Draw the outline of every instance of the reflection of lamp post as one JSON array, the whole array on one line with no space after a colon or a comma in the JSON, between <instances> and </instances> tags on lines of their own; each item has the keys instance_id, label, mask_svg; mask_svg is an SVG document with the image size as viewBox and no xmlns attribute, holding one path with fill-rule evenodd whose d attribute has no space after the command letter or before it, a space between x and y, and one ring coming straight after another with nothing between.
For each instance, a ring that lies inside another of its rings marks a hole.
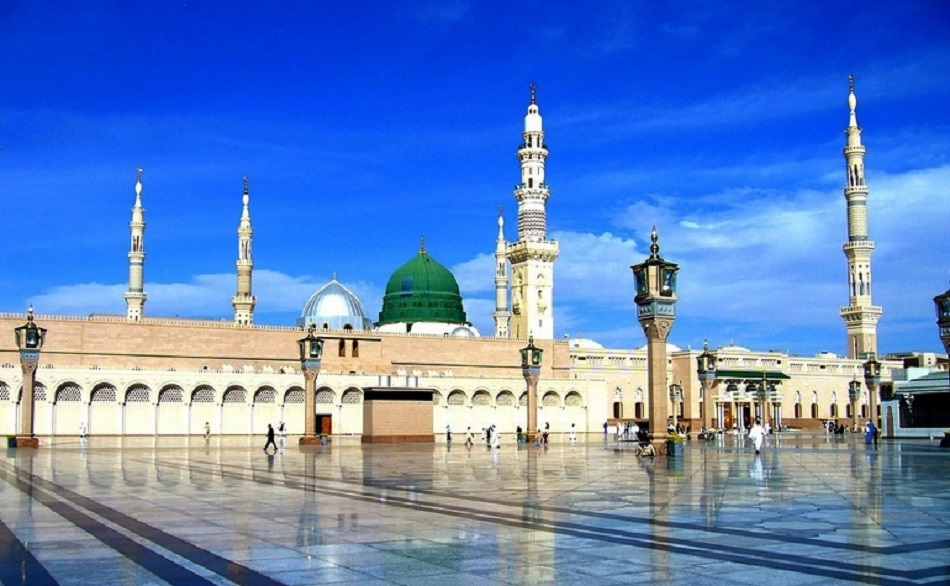
<instances>
[{"instance_id":1,"label":"reflection of lamp post","mask_svg":"<svg viewBox=\"0 0 950 586\"><path fill-rule=\"evenodd\" d=\"M16 344L19 350L22 373L21 416L20 431L16 439L16 446L39 448L39 441L34 434L34 397L35 375L41 349L45 339L46 329L39 327L34 323L33 310L31 305L28 310L27 323L14 329Z\"/></svg>"},{"instance_id":2,"label":"reflection of lamp post","mask_svg":"<svg viewBox=\"0 0 950 586\"><path fill-rule=\"evenodd\" d=\"M304 432L299 441L300 445L316 444L321 441L316 435L315 396L316 390L316 380L320 370L324 341L314 335L315 325L311 324L308 329L308 335L298 341L301 364L305 379L305 419Z\"/></svg>"},{"instance_id":3,"label":"reflection of lamp post","mask_svg":"<svg viewBox=\"0 0 950 586\"><path fill-rule=\"evenodd\" d=\"M934 301L937 317L937 323L939 330L939 335L946 352L950 355L950 288L942 294L935 297ZM948 377L950 377L950 364L948 364Z\"/></svg>"},{"instance_id":4,"label":"reflection of lamp post","mask_svg":"<svg viewBox=\"0 0 950 586\"><path fill-rule=\"evenodd\" d=\"M537 348L534 344L533 335L529 339L528 346L520 350L521 358L522 373L526 382L527 390L527 434L534 434L537 430L537 385L540 373L543 349Z\"/></svg>"},{"instance_id":5,"label":"reflection of lamp post","mask_svg":"<svg viewBox=\"0 0 950 586\"><path fill-rule=\"evenodd\" d=\"M677 265L666 261L660 257L657 232L655 226L651 232L651 256L643 262L632 267L636 290L635 302L637 306L638 320L647 338L648 387L649 395L649 430L653 438L657 440L666 439L663 427L667 424L666 377L667 356L666 351L666 342L675 319ZM658 442L656 447L659 454L667 454L665 442Z\"/></svg>"},{"instance_id":6,"label":"reflection of lamp post","mask_svg":"<svg viewBox=\"0 0 950 586\"><path fill-rule=\"evenodd\" d=\"M881 378L880 373L881 365L873 355L863 364L864 374L864 380L869 392L870 412L870 419L878 429L879 427L877 415L878 395L878 386Z\"/></svg>"},{"instance_id":7,"label":"reflection of lamp post","mask_svg":"<svg viewBox=\"0 0 950 586\"><path fill-rule=\"evenodd\" d=\"M677 407L680 400L682 400L683 392L682 385L678 383L669 384L669 394L672 407L672 413L674 430L678 429L678 411Z\"/></svg>"},{"instance_id":8,"label":"reflection of lamp post","mask_svg":"<svg viewBox=\"0 0 950 586\"><path fill-rule=\"evenodd\" d=\"M857 404L861 394L861 384L856 380L852 380L849 384L849 398L851 406L852 422L852 429L857 429Z\"/></svg>"},{"instance_id":9,"label":"reflection of lamp post","mask_svg":"<svg viewBox=\"0 0 950 586\"><path fill-rule=\"evenodd\" d=\"M703 415L703 425L707 430L712 428L712 420L713 410L715 406L712 395L717 376L717 356L708 351L708 342L704 340L703 352L697 358L697 374L703 390L703 401L702 405ZM723 423L719 422L717 424L721 427Z\"/></svg>"}]
</instances>

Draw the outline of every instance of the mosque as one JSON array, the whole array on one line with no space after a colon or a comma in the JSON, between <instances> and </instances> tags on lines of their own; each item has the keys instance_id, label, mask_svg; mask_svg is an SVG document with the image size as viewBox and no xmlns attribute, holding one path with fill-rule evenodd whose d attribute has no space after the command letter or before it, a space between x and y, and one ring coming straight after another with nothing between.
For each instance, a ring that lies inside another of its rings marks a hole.
<instances>
[{"instance_id":1,"label":"mosque","mask_svg":"<svg viewBox=\"0 0 950 586\"><path fill-rule=\"evenodd\" d=\"M311 325L325 344L315 397L318 431L328 434L362 434L364 391L369 388L410 387L433 391L432 432L479 430L495 423L505 434L526 423L527 396L518 353L530 336L544 352L537 399L539 423L556 432L602 433L604 423L645 419L649 405L646 349L607 349L591 339L554 339L554 268L560 245L547 237L546 203L551 193L544 170L548 151L535 89L532 85L519 149L520 179L513 192L517 203L517 240L507 241L501 215L495 247L495 288L494 333L479 332L467 318L456 277L424 248L390 276L377 319L366 316L361 300L335 277L307 299L296 323L281 327L254 325L253 265L249 185L245 179L238 238L233 322L146 316L145 229L142 171L137 172L131 230L126 316L35 316L48 333L37 370L34 398L35 433L39 436L76 435L82 425L90 435L200 435L208 423L214 434L263 434L268 423L287 422L291 435L303 432L305 392L297 341ZM874 404L863 384L865 361L877 353L876 325L883 311L872 303L871 254L875 246L868 236L863 147L852 80L845 155L848 241L843 245L848 267L849 305L840 311L847 330L847 358L827 353L808 358L775 351L760 352L733 345L701 350L667 347L666 379L681 392L669 400L676 421L697 428L705 422L726 429L759 416L790 427L817 428L825 421L868 417ZM20 426L22 371L11 335L0 342L0 433L15 434ZM702 353L716 358L719 373L706 394L696 369ZM904 364L899 360L880 359L882 382L887 386ZM0 314L0 330L13 330L29 318L20 312Z\"/></svg>"}]
</instances>

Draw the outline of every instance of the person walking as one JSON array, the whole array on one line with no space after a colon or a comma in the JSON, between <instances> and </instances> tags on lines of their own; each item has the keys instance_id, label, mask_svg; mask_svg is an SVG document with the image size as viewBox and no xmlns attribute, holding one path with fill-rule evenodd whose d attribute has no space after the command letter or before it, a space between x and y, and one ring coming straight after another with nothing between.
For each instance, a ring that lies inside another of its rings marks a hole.
<instances>
[{"instance_id":1,"label":"person walking","mask_svg":"<svg viewBox=\"0 0 950 586\"><path fill-rule=\"evenodd\" d=\"M278 446L280 451L283 452L285 448L286 444L286 428L285 423L281 421L278 428L278 436L279 442Z\"/></svg>"},{"instance_id":2,"label":"person walking","mask_svg":"<svg viewBox=\"0 0 950 586\"><path fill-rule=\"evenodd\" d=\"M865 444L869 445L873 443L876 447L877 443L877 429L875 425L872 420L868 419L865 424Z\"/></svg>"},{"instance_id":3,"label":"person walking","mask_svg":"<svg viewBox=\"0 0 950 586\"><path fill-rule=\"evenodd\" d=\"M766 435L765 430L762 426L758 417L749 432L749 437L753 442L755 454L760 454L765 436Z\"/></svg>"},{"instance_id":4,"label":"person walking","mask_svg":"<svg viewBox=\"0 0 950 586\"><path fill-rule=\"evenodd\" d=\"M86 426L85 422L81 422L79 428L79 436L81 440L85 440L87 435Z\"/></svg>"},{"instance_id":5,"label":"person walking","mask_svg":"<svg viewBox=\"0 0 950 586\"><path fill-rule=\"evenodd\" d=\"M492 425L492 448L496 449L500 448L500 432L497 426Z\"/></svg>"},{"instance_id":6,"label":"person walking","mask_svg":"<svg viewBox=\"0 0 950 586\"><path fill-rule=\"evenodd\" d=\"M446 425L446 443L451 443L452 440L451 429L450 425Z\"/></svg>"},{"instance_id":7,"label":"person walking","mask_svg":"<svg viewBox=\"0 0 950 586\"><path fill-rule=\"evenodd\" d=\"M276 454L278 447L275 441L275 431L272 425L268 424L267 438L267 442L263 448L266 453L269 446L273 445Z\"/></svg>"},{"instance_id":8,"label":"person walking","mask_svg":"<svg viewBox=\"0 0 950 586\"><path fill-rule=\"evenodd\" d=\"M470 425L469 427L467 427L465 444L464 444L466 448L471 448L474 444L473 436Z\"/></svg>"},{"instance_id":9,"label":"person walking","mask_svg":"<svg viewBox=\"0 0 950 586\"><path fill-rule=\"evenodd\" d=\"M211 436L211 429L210 422L206 422L204 428L204 439L209 440Z\"/></svg>"}]
</instances>

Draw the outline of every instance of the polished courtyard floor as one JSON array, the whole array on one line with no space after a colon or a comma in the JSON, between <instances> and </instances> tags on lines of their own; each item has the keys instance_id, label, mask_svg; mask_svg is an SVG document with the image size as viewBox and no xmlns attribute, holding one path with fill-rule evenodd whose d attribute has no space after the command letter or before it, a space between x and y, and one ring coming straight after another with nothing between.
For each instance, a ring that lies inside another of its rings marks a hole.
<instances>
[{"instance_id":1,"label":"polished courtyard floor","mask_svg":"<svg viewBox=\"0 0 950 586\"><path fill-rule=\"evenodd\" d=\"M857 437L787 434L773 437L760 457L731 435L714 442L691 441L674 459L637 459L631 445L593 435L573 445L559 439L544 450L507 443L498 451L456 444L362 446L350 437L303 451L295 445L276 455L264 455L261 438L50 439L38 450L6 450L0 465L0 580L4 584L347 584L360 585L600 584L755 585L863 583L876 584L950 584L950 453L927 441L889 441L868 449Z\"/></svg>"}]
</instances>

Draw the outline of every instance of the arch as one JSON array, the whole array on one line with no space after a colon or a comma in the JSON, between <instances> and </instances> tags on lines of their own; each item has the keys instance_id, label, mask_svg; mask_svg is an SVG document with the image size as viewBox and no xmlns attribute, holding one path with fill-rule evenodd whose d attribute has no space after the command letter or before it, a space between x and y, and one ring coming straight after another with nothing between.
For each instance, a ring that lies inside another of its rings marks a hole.
<instances>
[{"instance_id":1,"label":"arch","mask_svg":"<svg viewBox=\"0 0 950 586\"><path fill-rule=\"evenodd\" d=\"M215 390L210 385L200 385L194 389L191 395L191 403L215 403Z\"/></svg>"},{"instance_id":2,"label":"arch","mask_svg":"<svg viewBox=\"0 0 950 586\"><path fill-rule=\"evenodd\" d=\"M487 391L483 390L479 390L475 392L472 398L472 406L491 406L491 396Z\"/></svg>"},{"instance_id":3,"label":"arch","mask_svg":"<svg viewBox=\"0 0 950 586\"><path fill-rule=\"evenodd\" d=\"M565 398L565 406L570 407L583 407L583 401L582 397L578 392L574 391L570 391Z\"/></svg>"},{"instance_id":4,"label":"arch","mask_svg":"<svg viewBox=\"0 0 950 586\"><path fill-rule=\"evenodd\" d=\"M511 391L503 390L497 395L496 400L496 405L501 406L515 406L515 397Z\"/></svg>"},{"instance_id":5,"label":"arch","mask_svg":"<svg viewBox=\"0 0 950 586\"><path fill-rule=\"evenodd\" d=\"M542 400L542 406L547 407L553 407L560 406L561 402L561 398L556 392L552 391L548 391L543 395Z\"/></svg>"},{"instance_id":6,"label":"arch","mask_svg":"<svg viewBox=\"0 0 950 586\"><path fill-rule=\"evenodd\" d=\"M81 402L81 388L75 382L69 381L59 385L54 395L54 403L67 402Z\"/></svg>"},{"instance_id":7,"label":"arch","mask_svg":"<svg viewBox=\"0 0 950 586\"><path fill-rule=\"evenodd\" d=\"M802 404L800 403L795 403L794 408L794 417L797 418L802 418Z\"/></svg>"},{"instance_id":8,"label":"arch","mask_svg":"<svg viewBox=\"0 0 950 586\"><path fill-rule=\"evenodd\" d=\"M327 387L322 387L316 391L316 395L315 402L318 404L333 404L335 399L335 394L333 390Z\"/></svg>"},{"instance_id":9,"label":"arch","mask_svg":"<svg viewBox=\"0 0 950 586\"><path fill-rule=\"evenodd\" d=\"M519 406L527 406L528 404L528 396L527 392L524 392L520 395L519 400Z\"/></svg>"},{"instance_id":10,"label":"arch","mask_svg":"<svg viewBox=\"0 0 950 586\"><path fill-rule=\"evenodd\" d=\"M106 382L100 382L93 387L90 396L87 427L87 434L114 434L121 433L121 429L117 428L121 406L119 406L117 389L113 384Z\"/></svg>"},{"instance_id":11,"label":"arch","mask_svg":"<svg viewBox=\"0 0 950 586\"><path fill-rule=\"evenodd\" d=\"M149 403L151 398L150 395L150 391L149 387L143 384L134 384L127 388L125 395L125 403Z\"/></svg>"},{"instance_id":12,"label":"arch","mask_svg":"<svg viewBox=\"0 0 950 586\"><path fill-rule=\"evenodd\" d=\"M47 390L45 386L41 383L37 382L34 386L34 398L33 396L34 403L39 402L47 402Z\"/></svg>"},{"instance_id":13,"label":"arch","mask_svg":"<svg viewBox=\"0 0 950 586\"><path fill-rule=\"evenodd\" d=\"M253 404L276 404L277 392L273 387L267 386L262 386L257 389L254 394L253 399Z\"/></svg>"},{"instance_id":14,"label":"arch","mask_svg":"<svg viewBox=\"0 0 950 586\"><path fill-rule=\"evenodd\" d=\"M433 391L433 404L436 405L441 405L443 400L443 397L440 391Z\"/></svg>"},{"instance_id":15,"label":"arch","mask_svg":"<svg viewBox=\"0 0 950 586\"><path fill-rule=\"evenodd\" d=\"M230 404L247 403L247 390L238 385L232 385L227 388L224 393L222 399L222 404Z\"/></svg>"},{"instance_id":16,"label":"arch","mask_svg":"<svg viewBox=\"0 0 950 586\"><path fill-rule=\"evenodd\" d=\"M812 403L811 406L811 417L815 419L819 419L819 407L817 403Z\"/></svg>"},{"instance_id":17,"label":"arch","mask_svg":"<svg viewBox=\"0 0 950 586\"><path fill-rule=\"evenodd\" d=\"M184 390L178 385L171 384L165 386L159 391L158 400L159 403L183 403Z\"/></svg>"},{"instance_id":18,"label":"arch","mask_svg":"<svg viewBox=\"0 0 950 586\"><path fill-rule=\"evenodd\" d=\"M359 389L355 388L349 388L343 392L341 400L341 404L358 404L362 402L362 393Z\"/></svg>"},{"instance_id":19,"label":"arch","mask_svg":"<svg viewBox=\"0 0 950 586\"><path fill-rule=\"evenodd\" d=\"M286 390L284 396L284 404L305 404L305 390L297 385Z\"/></svg>"},{"instance_id":20,"label":"arch","mask_svg":"<svg viewBox=\"0 0 950 586\"><path fill-rule=\"evenodd\" d=\"M463 391L456 389L451 392L448 396L447 404L451 406L456 406L465 405L467 397Z\"/></svg>"}]
</instances>

